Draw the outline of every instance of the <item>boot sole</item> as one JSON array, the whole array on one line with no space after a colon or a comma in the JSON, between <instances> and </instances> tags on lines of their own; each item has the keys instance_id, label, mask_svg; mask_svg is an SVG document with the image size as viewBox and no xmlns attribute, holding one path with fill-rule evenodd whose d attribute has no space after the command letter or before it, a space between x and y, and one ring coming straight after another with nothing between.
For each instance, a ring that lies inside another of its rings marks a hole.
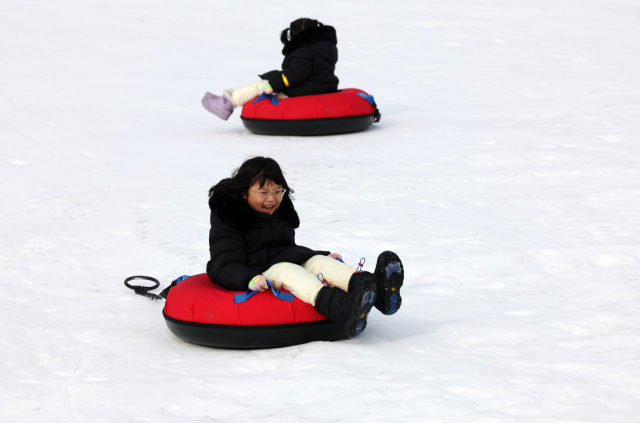
<instances>
[{"instance_id":1,"label":"boot sole","mask_svg":"<svg viewBox=\"0 0 640 423\"><path fill-rule=\"evenodd\" d=\"M376 293L375 283L371 280L368 281L361 284L353 295L357 295L355 308L354 306L350 317L345 324L344 326L346 338L352 338L361 334L366 327L368 314L374 306Z\"/></svg>"},{"instance_id":2,"label":"boot sole","mask_svg":"<svg viewBox=\"0 0 640 423\"><path fill-rule=\"evenodd\" d=\"M374 275L375 279L381 283L382 292L378 292L379 296L376 302L375 307L386 315L393 315L398 311L402 303L402 299L400 293L400 288L402 287L404 278L404 271L402 263L399 257L394 253L390 251L385 251L379 256Z\"/></svg>"}]
</instances>

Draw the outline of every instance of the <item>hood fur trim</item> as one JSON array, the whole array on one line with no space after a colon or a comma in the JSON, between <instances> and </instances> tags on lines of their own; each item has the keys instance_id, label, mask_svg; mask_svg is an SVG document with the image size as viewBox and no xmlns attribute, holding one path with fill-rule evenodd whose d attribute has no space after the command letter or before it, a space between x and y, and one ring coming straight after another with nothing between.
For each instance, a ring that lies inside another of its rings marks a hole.
<instances>
[{"instance_id":1,"label":"hood fur trim","mask_svg":"<svg viewBox=\"0 0 640 423\"><path fill-rule=\"evenodd\" d=\"M273 218L287 220L294 228L298 228L300 224L299 218L289 197L285 195L278 209L271 215L254 210L244 199L234 196L223 190L215 190L209 201L209 206L213 214L219 218L224 223L232 227L241 231L247 230L256 223L258 219L264 219L268 220Z\"/></svg>"},{"instance_id":2,"label":"hood fur trim","mask_svg":"<svg viewBox=\"0 0 640 423\"><path fill-rule=\"evenodd\" d=\"M286 56L287 55L306 44L311 44L320 41L328 41L337 46L337 36L334 27L330 26L322 26L313 28L306 29L300 32L287 43L282 50L282 54Z\"/></svg>"}]
</instances>

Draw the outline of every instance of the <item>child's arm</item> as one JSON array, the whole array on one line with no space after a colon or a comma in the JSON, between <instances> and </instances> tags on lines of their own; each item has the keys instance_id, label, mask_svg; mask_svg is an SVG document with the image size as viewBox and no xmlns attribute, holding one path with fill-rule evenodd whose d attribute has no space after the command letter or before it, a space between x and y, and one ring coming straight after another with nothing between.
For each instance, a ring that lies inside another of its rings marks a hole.
<instances>
[{"instance_id":1,"label":"child's arm","mask_svg":"<svg viewBox=\"0 0 640 423\"><path fill-rule=\"evenodd\" d=\"M246 265L246 249L243 237L238 231L223 223L219 219L213 218L210 233L209 240L211 259L207 269L207 273L214 283L228 290L241 291L246 290L249 282L258 272Z\"/></svg>"},{"instance_id":2,"label":"child's arm","mask_svg":"<svg viewBox=\"0 0 640 423\"><path fill-rule=\"evenodd\" d=\"M277 70L268 72L260 76L260 78L268 80L274 92L282 92L289 87L294 87L306 81L310 74L313 67L313 58L311 52L303 52L299 53L295 52L292 56L288 63L288 66L281 71Z\"/></svg>"},{"instance_id":3,"label":"child's arm","mask_svg":"<svg viewBox=\"0 0 640 423\"><path fill-rule=\"evenodd\" d=\"M295 59L290 62L288 67L283 70L283 81L288 83L287 87L294 87L301 84L307 80L311 72L313 65L313 61L310 59L300 57Z\"/></svg>"}]
</instances>

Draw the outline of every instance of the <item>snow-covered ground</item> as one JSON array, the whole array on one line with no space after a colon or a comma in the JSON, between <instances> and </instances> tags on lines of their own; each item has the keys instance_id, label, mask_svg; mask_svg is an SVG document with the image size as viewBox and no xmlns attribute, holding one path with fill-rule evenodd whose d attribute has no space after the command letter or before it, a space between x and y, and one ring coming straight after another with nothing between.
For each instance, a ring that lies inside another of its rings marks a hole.
<instances>
[{"instance_id":1,"label":"snow-covered ground","mask_svg":"<svg viewBox=\"0 0 640 423\"><path fill-rule=\"evenodd\" d=\"M439 1L326 1L268 2L3 0L0 6L0 364L0 418L4 421L53 422L640 422L640 58L640 3L631 0ZM378 253L389 248L401 255L406 269L403 309L391 318L372 311L366 332L353 340L256 351L219 350L186 344L168 331L161 314L162 304L135 295L121 284L125 277L139 273L158 277L164 285L179 275L203 273L208 257L208 188L254 154L278 159L294 188L302 224L297 239L300 244L342 253L350 263L365 257L371 271ZM341 87L358 87L374 94L383 116L380 123L360 134L316 138L255 136L244 129L237 113L224 123L200 106L201 95L252 82L259 73L280 67L279 32L300 15L316 18L338 29Z\"/></svg>"}]
</instances>

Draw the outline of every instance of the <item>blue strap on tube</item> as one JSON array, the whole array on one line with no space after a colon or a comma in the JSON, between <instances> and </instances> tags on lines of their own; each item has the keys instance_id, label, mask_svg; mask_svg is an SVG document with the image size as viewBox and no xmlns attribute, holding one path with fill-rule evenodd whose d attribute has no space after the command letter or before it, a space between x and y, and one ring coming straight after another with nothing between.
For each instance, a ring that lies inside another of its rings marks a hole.
<instances>
[{"instance_id":1,"label":"blue strap on tube","mask_svg":"<svg viewBox=\"0 0 640 423\"><path fill-rule=\"evenodd\" d=\"M242 303L246 301L252 296L259 293L260 291L247 290L247 292L243 293L235 294L234 297L234 304Z\"/></svg>"},{"instance_id":2,"label":"blue strap on tube","mask_svg":"<svg viewBox=\"0 0 640 423\"><path fill-rule=\"evenodd\" d=\"M274 288L271 281L267 280L267 284L268 284L273 295L280 300L289 302L293 302L293 295L289 293L284 293L279 290ZM234 295L234 304L242 303L245 302L254 295L260 293L260 291L254 291L249 289L247 292Z\"/></svg>"},{"instance_id":3,"label":"blue strap on tube","mask_svg":"<svg viewBox=\"0 0 640 423\"><path fill-rule=\"evenodd\" d=\"M373 95L366 95L366 94L362 92L358 92L357 94L367 101L369 104L375 107L375 103Z\"/></svg>"},{"instance_id":4,"label":"blue strap on tube","mask_svg":"<svg viewBox=\"0 0 640 423\"><path fill-rule=\"evenodd\" d=\"M268 98L272 106L277 106L281 100L277 100L275 96L276 95L263 93L262 94L251 102L251 104L253 104L257 102Z\"/></svg>"},{"instance_id":5,"label":"blue strap on tube","mask_svg":"<svg viewBox=\"0 0 640 423\"><path fill-rule=\"evenodd\" d=\"M174 285L190 277L189 275L183 275L172 281L172 285Z\"/></svg>"},{"instance_id":6,"label":"blue strap on tube","mask_svg":"<svg viewBox=\"0 0 640 423\"><path fill-rule=\"evenodd\" d=\"M267 280L268 285L269 285L274 296L278 298L283 301L292 302L294 297L293 294L283 292L279 290L274 288L271 282L272 281Z\"/></svg>"}]
</instances>

